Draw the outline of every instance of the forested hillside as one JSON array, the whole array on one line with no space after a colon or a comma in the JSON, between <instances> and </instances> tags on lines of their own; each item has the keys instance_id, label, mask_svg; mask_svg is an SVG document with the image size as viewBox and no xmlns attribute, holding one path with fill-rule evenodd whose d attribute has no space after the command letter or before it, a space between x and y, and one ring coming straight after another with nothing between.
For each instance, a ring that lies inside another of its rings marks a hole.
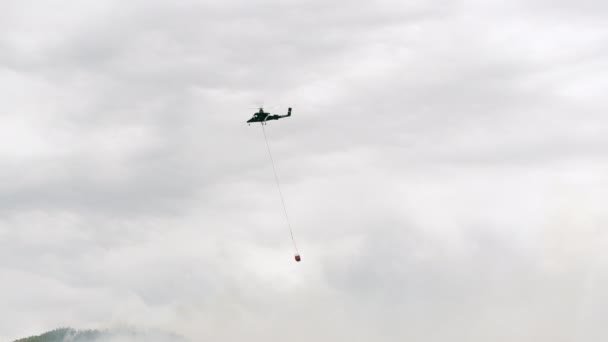
<instances>
[{"instance_id":1,"label":"forested hillside","mask_svg":"<svg viewBox=\"0 0 608 342\"><path fill-rule=\"evenodd\" d=\"M13 341L16 342L186 342L187 340L180 336L174 334L156 331L140 331L128 328L107 330L78 330L71 328L60 328L45 333L41 335L28 337Z\"/></svg>"},{"instance_id":2,"label":"forested hillside","mask_svg":"<svg viewBox=\"0 0 608 342\"><path fill-rule=\"evenodd\" d=\"M79 331L74 329L68 328L61 328L50 331L38 336L33 336L17 340L16 342L86 342L90 342L97 341L105 334L101 332L94 330L87 330Z\"/></svg>"}]
</instances>

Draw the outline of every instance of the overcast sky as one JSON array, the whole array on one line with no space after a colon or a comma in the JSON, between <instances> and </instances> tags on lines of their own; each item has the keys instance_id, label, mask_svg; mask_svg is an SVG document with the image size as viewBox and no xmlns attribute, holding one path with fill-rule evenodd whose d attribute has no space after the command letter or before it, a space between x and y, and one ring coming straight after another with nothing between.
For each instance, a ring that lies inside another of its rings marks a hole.
<instances>
[{"instance_id":1,"label":"overcast sky","mask_svg":"<svg viewBox=\"0 0 608 342\"><path fill-rule=\"evenodd\" d=\"M72 1L3 0L0 6L0 341L10 340L59 327L102 328L125 326L176 333L193 341L515 341L526 342L599 341L607 339L608 291L608 115L608 4L601 0L555 1L446 1L194 0ZM259 105L280 115L293 106L293 117L268 123L267 132L302 261L296 264L260 125L245 124Z\"/></svg>"}]
</instances>

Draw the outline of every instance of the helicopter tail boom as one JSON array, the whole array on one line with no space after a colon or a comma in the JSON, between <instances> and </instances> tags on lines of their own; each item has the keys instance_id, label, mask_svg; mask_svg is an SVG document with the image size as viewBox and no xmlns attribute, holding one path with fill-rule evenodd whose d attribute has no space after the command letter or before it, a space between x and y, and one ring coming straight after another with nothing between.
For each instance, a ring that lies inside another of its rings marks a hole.
<instances>
[{"instance_id":1,"label":"helicopter tail boom","mask_svg":"<svg viewBox=\"0 0 608 342\"><path fill-rule=\"evenodd\" d=\"M290 117L291 115L292 108L290 106L286 115L274 115L267 118L271 120L273 119L276 119Z\"/></svg>"}]
</instances>

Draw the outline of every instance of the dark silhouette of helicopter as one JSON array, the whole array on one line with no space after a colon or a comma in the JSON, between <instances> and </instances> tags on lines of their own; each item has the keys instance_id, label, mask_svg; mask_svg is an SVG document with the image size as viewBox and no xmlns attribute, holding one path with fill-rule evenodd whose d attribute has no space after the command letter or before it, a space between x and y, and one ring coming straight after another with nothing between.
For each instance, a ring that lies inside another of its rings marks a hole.
<instances>
[{"instance_id":1,"label":"dark silhouette of helicopter","mask_svg":"<svg viewBox=\"0 0 608 342\"><path fill-rule=\"evenodd\" d=\"M252 123L259 122L264 125L266 124L266 121L273 120L277 120L281 118L290 117L292 108L288 108L288 111L286 115L272 115L268 112L264 112L263 108L260 108L258 112L254 113L253 117L247 121L248 124Z\"/></svg>"}]
</instances>

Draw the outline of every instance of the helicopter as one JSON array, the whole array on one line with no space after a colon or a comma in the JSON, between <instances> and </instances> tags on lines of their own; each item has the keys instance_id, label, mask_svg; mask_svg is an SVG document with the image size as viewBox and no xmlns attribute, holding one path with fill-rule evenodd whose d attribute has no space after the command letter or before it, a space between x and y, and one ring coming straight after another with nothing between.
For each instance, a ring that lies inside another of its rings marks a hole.
<instances>
[{"instance_id":1,"label":"helicopter","mask_svg":"<svg viewBox=\"0 0 608 342\"><path fill-rule=\"evenodd\" d=\"M248 124L252 123L259 122L263 125L266 125L266 121L273 120L277 120L281 118L290 117L291 115L292 108L290 106L286 115L272 115L268 112L264 112L263 108L259 108L258 112L254 113L253 117L247 121Z\"/></svg>"}]
</instances>

